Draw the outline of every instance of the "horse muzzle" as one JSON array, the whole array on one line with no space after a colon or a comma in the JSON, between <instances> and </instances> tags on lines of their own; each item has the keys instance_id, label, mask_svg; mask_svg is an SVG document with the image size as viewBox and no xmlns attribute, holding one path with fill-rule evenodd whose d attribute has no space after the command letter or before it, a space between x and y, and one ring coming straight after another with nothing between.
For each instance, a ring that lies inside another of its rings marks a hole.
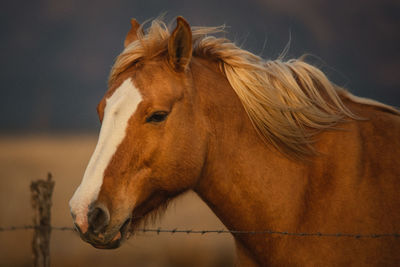
<instances>
[{"instance_id":1,"label":"horse muzzle","mask_svg":"<svg viewBox=\"0 0 400 267\"><path fill-rule=\"evenodd\" d=\"M89 243L96 248L103 249L114 249L119 247L129 234L129 227L131 223L131 217L129 217L121 224L115 226L110 225L110 215L108 210L105 206L101 205L92 205L89 209L87 216L84 220L80 219L80 221L73 213L72 216L74 219L74 225L76 230L80 235L83 240Z\"/></svg>"}]
</instances>

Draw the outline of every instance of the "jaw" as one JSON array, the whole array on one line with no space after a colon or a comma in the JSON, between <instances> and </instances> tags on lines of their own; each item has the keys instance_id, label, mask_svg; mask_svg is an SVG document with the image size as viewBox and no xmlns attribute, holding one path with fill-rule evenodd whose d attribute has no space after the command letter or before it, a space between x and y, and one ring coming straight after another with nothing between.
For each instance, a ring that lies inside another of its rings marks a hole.
<instances>
[{"instance_id":1,"label":"jaw","mask_svg":"<svg viewBox=\"0 0 400 267\"><path fill-rule=\"evenodd\" d=\"M165 190L160 190L160 186L154 187L155 183L147 183L149 175L149 169L145 169L138 172L132 180L133 182L128 184L125 188L117 187L111 183L107 188L112 188L112 192L102 189L97 201L109 207L110 219L110 223L103 233L98 233L91 236L82 235L81 238L95 247L101 249L113 249L118 247L135 232L135 230L149 222L153 222L163 214L167 207L170 200L181 193L187 190L180 190L173 192ZM119 195L119 197L110 198L109 195L114 196ZM105 179L105 184L112 179Z\"/></svg>"},{"instance_id":2,"label":"jaw","mask_svg":"<svg viewBox=\"0 0 400 267\"><path fill-rule=\"evenodd\" d=\"M149 222L153 222L163 214L168 206L169 202L172 197L168 197L165 193L158 193L160 194L155 194L150 197L147 201L137 206L132 212L130 228L131 233L134 233L136 229L140 226L145 226Z\"/></svg>"}]
</instances>

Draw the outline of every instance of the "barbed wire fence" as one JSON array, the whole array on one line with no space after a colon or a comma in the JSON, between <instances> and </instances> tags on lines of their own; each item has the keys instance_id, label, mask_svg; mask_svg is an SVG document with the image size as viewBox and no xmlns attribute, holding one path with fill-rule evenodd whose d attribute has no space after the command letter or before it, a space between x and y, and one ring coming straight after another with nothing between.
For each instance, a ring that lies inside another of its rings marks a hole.
<instances>
[{"instance_id":1,"label":"barbed wire fence","mask_svg":"<svg viewBox=\"0 0 400 267\"><path fill-rule=\"evenodd\" d=\"M32 208L34 209L33 224L29 225L0 227L0 232L16 231L21 230L34 230L32 242L33 264L36 267L50 267L50 238L52 230L61 231L76 231L73 227L63 226L51 226L51 217L52 195L55 183L52 179L51 173L48 173L47 180L41 180L33 181L30 187ZM385 238L389 237L400 238L400 233L380 233L372 234L350 233L336 233L304 232L293 232L269 230L227 230L223 229L219 230L203 230L183 229L139 228L134 231L137 232L163 234L161 233L180 234L198 234L202 235L209 234L230 234L237 235L248 234L252 235L256 234L289 236L298 237L320 237L351 238L361 239L362 238Z\"/></svg>"},{"instance_id":2,"label":"barbed wire fence","mask_svg":"<svg viewBox=\"0 0 400 267\"><path fill-rule=\"evenodd\" d=\"M400 238L400 233L367 234L336 233L324 233L316 232L312 233L304 232L305 233L299 232L273 231L274 230L254 231L226 230L225 229L217 230L203 230L183 229L173 228L175 229L152 228L139 228L134 230L135 232L150 233L154 233L158 234L167 233L173 234L177 233L186 234L198 234L202 235L207 234L260 234L281 235L285 236L312 237L346 237L359 239L362 238L374 238L393 237ZM39 227L32 225L27 225L21 226L0 227L0 232L7 231L12 231L34 229L39 229ZM77 231L72 227L64 227L50 226L49 228L52 230L65 231Z\"/></svg>"}]
</instances>

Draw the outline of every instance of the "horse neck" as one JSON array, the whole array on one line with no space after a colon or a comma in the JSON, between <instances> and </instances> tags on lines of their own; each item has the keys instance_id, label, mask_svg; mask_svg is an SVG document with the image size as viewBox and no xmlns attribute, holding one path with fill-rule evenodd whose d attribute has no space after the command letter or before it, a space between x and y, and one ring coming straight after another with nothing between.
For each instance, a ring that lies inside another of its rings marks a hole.
<instances>
[{"instance_id":1,"label":"horse neck","mask_svg":"<svg viewBox=\"0 0 400 267\"><path fill-rule=\"evenodd\" d=\"M301 198L301 182L305 183L303 174L304 166L285 157L272 146L264 143L257 134L240 101L224 76L218 71L218 67L203 60L198 60L193 63L192 69L194 82L198 96L198 102L209 126L208 153L202 176L194 190L209 206L229 230L262 230L268 228L276 229L276 227L290 229L287 220L283 221L283 209L290 209L295 210L296 198ZM290 194L292 199L283 196Z\"/></svg>"}]
</instances>

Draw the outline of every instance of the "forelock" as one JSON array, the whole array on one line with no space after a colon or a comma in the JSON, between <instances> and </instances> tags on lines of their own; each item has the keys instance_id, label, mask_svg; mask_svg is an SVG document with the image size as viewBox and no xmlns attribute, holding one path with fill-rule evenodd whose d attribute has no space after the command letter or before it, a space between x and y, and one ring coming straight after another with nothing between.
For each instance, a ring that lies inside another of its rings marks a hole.
<instances>
[{"instance_id":1,"label":"forelock","mask_svg":"<svg viewBox=\"0 0 400 267\"><path fill-rule=\"evenodd\" d=\"M146 30L144 27L146 23L142 24L137 32L138 38L137 40L129 44L116 59L111 71L109 78L109 86L117 79L120 74L128 69L128 68L145 60L152 59L166 55L168 48L168 41L172 31L172 23L167 24L160 19L154 19ZM230 42L229 40L222 38L208 37L207 34L222 32L224 27L220 26L221 27L192 27L193 54L210 56L209 53L214 51L206 44L212 44L209 42L204 42L209 38L213 40L219 40L225 42ZM216 45L214 41L212 45Z\"/></svg>"}]
</instances>

